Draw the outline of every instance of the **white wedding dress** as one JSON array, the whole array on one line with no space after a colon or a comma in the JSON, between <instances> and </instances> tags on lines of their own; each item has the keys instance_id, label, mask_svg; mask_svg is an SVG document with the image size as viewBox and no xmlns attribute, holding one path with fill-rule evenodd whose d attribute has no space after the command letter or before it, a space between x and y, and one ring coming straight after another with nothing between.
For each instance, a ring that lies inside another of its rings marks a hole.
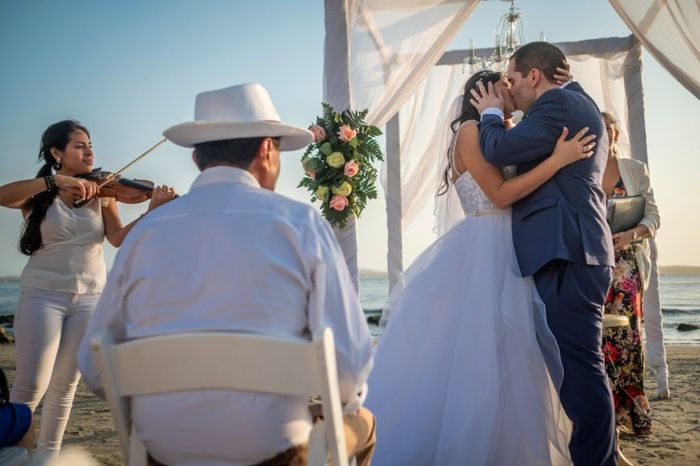
<instances>
[{"instance_id":1,"label":"white wedding dress","mask_svg":"<svg viewBox=\"0 0 700 466\"><path fill-rule=\"evenodd\" d=\"M571 465L568 448L571 425L560 404L557 392L562 372L555 340L546 325L544 305L539 298L532 277L519 277L511 233L510 210L496 209L467 171L456 180L455 187L466 217L424 251L405 274L403 288L392 293L389 303L390 317L377 349L366 404L377 418L377 448L372 464L377 466L469 465ZM512 175L513 169L506 169L506 175Z\"/></svg>"}]
</instances>

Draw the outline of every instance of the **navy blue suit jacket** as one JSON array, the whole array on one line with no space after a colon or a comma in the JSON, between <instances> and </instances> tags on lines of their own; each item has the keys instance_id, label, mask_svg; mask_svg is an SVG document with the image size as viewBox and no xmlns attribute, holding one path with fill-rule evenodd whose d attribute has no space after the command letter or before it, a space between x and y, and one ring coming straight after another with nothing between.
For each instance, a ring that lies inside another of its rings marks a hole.
<instances>
[{"instance_id":1,"label":"navy blue suit jacket","mask_svg":"<svg viewBox=\"0 0 700 466\"><path fill-rule=\"evenodd\" d=\"M564 126L568 127L570 138L584 127L590 127L589 134L597 135L596 152L590 158L578 161L563 168L533 193L514 204L512 210L513 240L522 276L532 275L554 258L581 264L614 266L614 258L610 231L606 221L606 199L601 187L602 175L607 159L607 145L604 140L605 131L599 109L591 99L575 81L562 90L558 88L547 91L535 101L525 119L514 128L506 131L502 119L496 115L483 115L480 127L480 142L485 159L495 166L517 165L517 174L529 171L552 153Z\"/></svg>"}]
</instances>

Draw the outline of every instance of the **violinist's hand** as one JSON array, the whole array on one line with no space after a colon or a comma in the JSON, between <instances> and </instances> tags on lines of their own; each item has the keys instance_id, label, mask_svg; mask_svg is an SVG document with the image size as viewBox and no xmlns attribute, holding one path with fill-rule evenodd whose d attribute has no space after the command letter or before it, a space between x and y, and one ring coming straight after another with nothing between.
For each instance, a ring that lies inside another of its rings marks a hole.
<instances>
[{"instance_id":1,"label":"violinist's hand","mask_svg":"<svg viewBox=\"0 0 700 466\"><path fill-rule=\"evenodd\" d=\"M90 199L97 195L99 189L97 183L83 179L69 176L56 174L54 177L57 188L62 191L67 191L74 195L76 199Z\"/></svg>"},{"instance_id":2,"label":"violinist's hand","mask_svg":"<svg viewBox=\"0 0 700 466\"><path fill-rule=\"evenodd\" d=\"M177 196L173 187L168 187L166 184L161 186L156 186L153 190L152 196L149 204L148 211L152 210L168 202L173 199Z\"/></svg>"}]
</instances>

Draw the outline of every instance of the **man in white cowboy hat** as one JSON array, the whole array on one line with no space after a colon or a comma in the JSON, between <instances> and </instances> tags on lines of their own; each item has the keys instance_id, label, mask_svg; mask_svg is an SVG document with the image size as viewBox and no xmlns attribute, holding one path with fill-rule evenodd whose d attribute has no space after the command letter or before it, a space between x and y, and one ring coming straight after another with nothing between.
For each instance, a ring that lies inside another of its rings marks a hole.
<instances>
[{"instance_id":1,"label":"man in white cowboy hat","mask_svg":"<svg viewBox=\"0 0 700 466\"><path fill-rule=\"evenodd\" d=\"M306 337L327 325L334 331L341 396L344 405L348 451L362 465L369 464L374 447L374 417L361 406L367 391L366 380L372 364L371 340L362 310L340 249L329 226L312 207L273 192L280 168L280 150L299 150L313 141L311 131L282 123L268 93L260 84L245 84L198 94L195 106L195 121L173 126L163 134L177 145L195 148L192 157L201 172L186 195L158 209L138 223L120 248L101 299L79 350L78 363L86 382L98 395L102 389L88 343L94 334L108 328L122 340L161 334L203 330L232 330ZM203 391L175 393L134 398L132 411L137 431L155 461L172 466L187 465L287 464L302 458L312 423L306 400L258 393L231 391ZM316 285L320 273L325 281L325 286Z\"/></svg>"}]
</instances>

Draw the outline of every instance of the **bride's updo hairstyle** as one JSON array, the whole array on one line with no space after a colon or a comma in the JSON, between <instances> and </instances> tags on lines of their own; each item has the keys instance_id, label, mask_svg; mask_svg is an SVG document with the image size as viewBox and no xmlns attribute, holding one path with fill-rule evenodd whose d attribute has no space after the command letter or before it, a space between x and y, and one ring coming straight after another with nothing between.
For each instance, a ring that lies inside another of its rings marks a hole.
<instances>
[{"instance_id":1,"label":"bride's updo hairstyle","mask_svg":"<svg viewBox=\"0 0 700 466\"><path fill-rule=\"evenodd\" d=\"M472 97L471 91L477 89L477 83L481 81L486 88L489 82L495 84L502 79L502 73L490 70L484 70L476 73L469 78L464 86L461 107L460 115L449 124L454 138L462 122L469 120L480 121L480 116L479 111L469 102ZM451 178L452 168L452 158L449 153L454 149L451 143L447 153L448 164L443 176L443 180L435 197L443 195L447 192Z\"/></svg>"},{"instance_id":2,"label":"bride's updo hairstyle","mask_svg":"<svg viewBox=\"0 0 700 466\"><path fill-rule=\"evenodd\" d=\"M461 110L460 115L449 124L455 134L463 121L472 120L480 121L480 116L479 111L470 103L470 99L472 99L472 95L471 91L477 89L477 83L481 81L486 88L489 82L495 84L502 79L502 73L490 70L484 70L476 73L469 78L465 84L463 92Z\"/></svg>"}]
</instances>

